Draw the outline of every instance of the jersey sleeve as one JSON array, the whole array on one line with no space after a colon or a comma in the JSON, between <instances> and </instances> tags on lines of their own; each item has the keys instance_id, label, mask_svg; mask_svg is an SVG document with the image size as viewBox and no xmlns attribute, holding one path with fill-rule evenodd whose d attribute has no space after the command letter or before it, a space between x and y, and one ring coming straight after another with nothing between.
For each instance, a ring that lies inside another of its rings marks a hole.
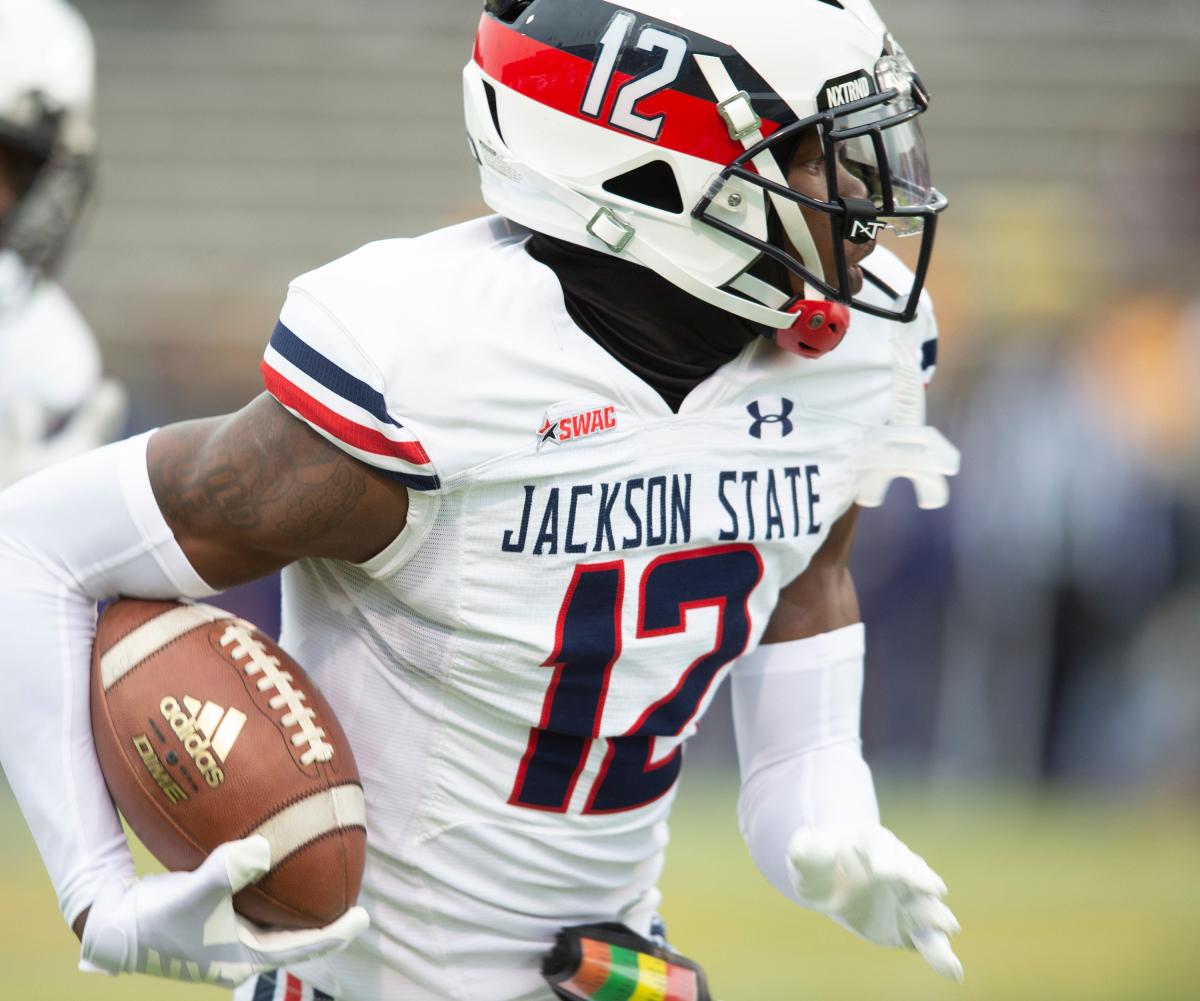
<instances>
[{"instance_id":1,"label":"jersey sleeve","mask_svg":"<svg viewBox=\"0 0 1200 1001\"><path fill-rule=\"evenodd\" d=\"M926 387L930 384L936 372L938 357L938 326L931 299L926 291L922 296L914 328L921 357L922 377Z\"/></svg>"},{"instance_id":2,"label":"jersey sleeve","mask_svg":"<svg viewBox=\"0 0 1200 1001\"><path fill-rule=\"evenodd\" d=\"M926 287L920 294L916 315L911 323L897 325L900 331L899 335L914 352L919 360L924 385L929 386L935 373L938 357L938 328L932 299L929 291ZM869 258L870 270L889 286L896 289L911 288L914 281L914 274L905 263L887 248L879 246ZM880 304L894 308L894 304L885 298Z\"/></svg>"},{"instance_id":3,"label":"jersey sleeve","mask_svg":"<svg viewBox=\"0 0 1200 1001\"><path fill-rule=\"evenodd\" d=\"M412 490L437 491L441 484L433 463L415 432L394 416L386 398L386 386L379 368L336 316L305 289L293 283L260 366L266 390L286 409L349 455L380 470Z\"/></svg>"}]
</instances>

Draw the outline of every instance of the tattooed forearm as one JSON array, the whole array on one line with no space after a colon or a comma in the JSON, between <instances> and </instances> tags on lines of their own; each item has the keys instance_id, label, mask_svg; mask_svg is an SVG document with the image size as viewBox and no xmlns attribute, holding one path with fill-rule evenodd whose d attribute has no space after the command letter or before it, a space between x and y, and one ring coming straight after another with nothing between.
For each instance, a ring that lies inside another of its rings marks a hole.
<instances>
[{"instance_id":1,"label":"tattooed forearm","mask_svg":"<svg viewBox=\"0 0 1200 1001\"><path fill-rule=\"evenodd\" d=\"M365 560L393 539L403 525L408 501L402 489L346 455L265 395L234 416L172 426L152 438L149 459L150 476L161 510L189 555L205 562L221 558L218 575L270 568L308 555Z\"/></svg>"}]
</instances>

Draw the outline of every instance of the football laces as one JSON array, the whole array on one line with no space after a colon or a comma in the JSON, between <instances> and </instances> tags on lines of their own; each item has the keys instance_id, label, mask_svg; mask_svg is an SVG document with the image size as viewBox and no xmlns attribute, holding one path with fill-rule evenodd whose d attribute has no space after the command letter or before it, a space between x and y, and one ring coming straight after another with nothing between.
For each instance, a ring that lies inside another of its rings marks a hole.
<instances>
[{"instance_id":1,"label":"football laces","mask_svg":"<svg viewBox=\"0 0 1200 1001\"><path fill-rule=\"evenodd\" d=\"M297 747L307 746L301 755L302 764L309 765L315 762L329 762L333 756L333 746L325 740L326 731L315 724L315 710L306 704L306 694L292 686L293 676L288 672L280 669L279 660L268 653L264 644L255 638L253 626L239 620L226 628L220 640L222 647L228 648L233 660L240 663L248 677L260 676L256 684L260 692L277 691L268 704L273 711L288 710L281 718L283 726L289 729L298 727L300 731L291 736L291 743Z\"/></svg>"}]
</instances>

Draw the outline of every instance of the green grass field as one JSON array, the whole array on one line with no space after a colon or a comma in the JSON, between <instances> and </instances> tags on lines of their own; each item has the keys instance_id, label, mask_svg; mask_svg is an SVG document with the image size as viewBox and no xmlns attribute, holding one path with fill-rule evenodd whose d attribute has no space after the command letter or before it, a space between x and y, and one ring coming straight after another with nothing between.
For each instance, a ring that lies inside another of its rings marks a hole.
<instances>
[{"instance_id":1,"label":"green grass field","mask_svg":"<svg viewBox=\"0 0 1200 1001\"><path fill-rule=\"evenodd\" d=\"M1006 795L944 800L932 808L915 795L891 795L884 803L891 826L938 869L952 888L950 901L965 928L956 945L968 975L963 988L941 981L913 955L876 949L776 896L755 871L736 832L730 783L695 773L681 795L664 884L666 916L675 945L707 966L715 997L729 1001L918 1001L997 999L1072 1001L1166 1001L1200 998L1200 809L1174 802L1104 804L1075 797L1028 797ZM0 966L4 971L3 1001L166 1001L223 996L208 989L129 978L114 980L77 974L75 941L58 918L52 892L22 823L6 793L0 795L0 930Z\"/></svg>"}]
</instances>

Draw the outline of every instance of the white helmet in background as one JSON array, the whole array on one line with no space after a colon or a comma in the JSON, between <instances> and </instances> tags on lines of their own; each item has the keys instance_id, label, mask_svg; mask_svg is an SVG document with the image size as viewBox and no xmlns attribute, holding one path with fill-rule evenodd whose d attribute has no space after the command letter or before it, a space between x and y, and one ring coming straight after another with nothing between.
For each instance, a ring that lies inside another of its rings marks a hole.
<instances>
[{"instance_id":1,"label":"white helmet in background","mask_svg":"<svg viewBox=\"0 0 1200 1001\"><path fill-rule=\"evenodd\" d=\"M96 146L91 116L95 54L90 31L78 12L60 0L0 0L0 166L6 186L16 192L14 206L0 217L0 487L68 457L111 440L124 423L127 397L119 385L102 376L98 349L87 325L58 284L40 278L52 274L69 242L91 188Z\"/></svg>"},{"instance_id":2,"label":"white helmet in background","mask_svg":"<svg viewBox=\"0 0 1200 1001\"><path fill-rule=\"evenodd\" d=\"M17 187L15 207L0 220L0 313L21 303L41 275L53 272L69 242L92 185L96 144L91 118L94 71L94 49L90 31L78 12L62 0L0 0L0 147L13 175L5 180Z\"/></svg>"},{"instance_id":3,"label":"white helmet in background","mask_svg":"<svg viewBox=\"0 0 1200 1001\"><path fill-rule=\"evenodd\" d=\"M928 93L868 0L628 0L487 0L472 60L464 71L466 118L471 147L480 165L484 198L494 210L533 230L641 264L704 301L770 329L782 347L811 356L822 353L844 336L852 308L906 323L914 318L929 262L937 217L947 201L932 187L918 117L928 106ZM867 278L892 304L854 296L844 241L867 243L886 233L922 237L913 287L896 291L863 268ZM785 178L788 158L801 136L819 136L829 185L827 199L812 199L790 189ZM828 217L834 238L835 274L825 274L801 207ZM866 186L868 198L842 198L836 188L839 163ZM795 294L787 272L800 277L814 299Z\"/></svg>"}]
</instances>

